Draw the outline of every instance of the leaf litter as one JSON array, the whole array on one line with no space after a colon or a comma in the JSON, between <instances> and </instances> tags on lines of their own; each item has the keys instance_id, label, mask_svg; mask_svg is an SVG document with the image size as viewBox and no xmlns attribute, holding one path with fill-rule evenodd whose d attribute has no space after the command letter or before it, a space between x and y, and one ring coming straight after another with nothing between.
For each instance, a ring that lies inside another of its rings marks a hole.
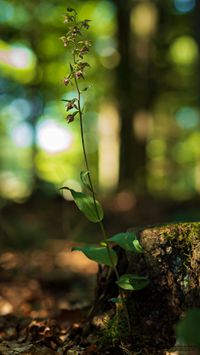
<instances>
[{"instance_id":1,"label":"leaf litter","mask_svg":"<svg viewBox=\"0 0 200 355\"><path fill-rule=\"evenodd\" d=\"M70 355L83 354L98 354L96 345L91 343L87 343L84 349L74 344L69 334L73 333L73 328L77 333L77 328L83 330L83 321L88 311L93 298L93 293L95 285L97 268L96 263L86 259L81 252L70 253L71 245L66 246L66 241L56 241L49 242L46 248L24 252L14 251L13 250L2 252L0 258L0 355L37 355L66 354Z\"/></svg>"}]
</instances>

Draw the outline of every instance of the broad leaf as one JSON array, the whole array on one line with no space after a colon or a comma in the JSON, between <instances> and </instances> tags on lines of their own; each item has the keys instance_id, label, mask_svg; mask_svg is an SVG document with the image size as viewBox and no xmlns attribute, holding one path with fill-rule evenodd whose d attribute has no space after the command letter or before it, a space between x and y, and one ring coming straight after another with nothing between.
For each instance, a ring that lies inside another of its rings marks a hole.
<instances>
[{"instance_id":1,"label":"broad leaf","mask_svg":"<svg viewBox=\"0 0 200 355\"><path fill-rule=\"evenodd\" d=\"M146 276L141 276L130 274L123 274L116 283L118 284L118 286L122 288L122 289L134 291L140 290L146 287L149 283L148 277Z\"/></svg>"},{"instance_id":2,"label":"broad leaf","mask_svg":"<svg viewBox=\"0 0 200 355\"><path fill-rule=\"evenodd\" d=\"M89 183L88 177L89 173L89 171L82 171L80 174L81 182L82 180L83 185L89 189L91 192L91 187Z\"/></svg>"},{"instance_id":3,"label":"broad leaf","mask_svg":"<svg viewBox=\"0 0 200 355\"><path fill-rule=\"evenodd\" d=\"M139 242L135 233L133 232L127 232L125 233L120 233L115 235L108 239L107 238L107 242L113 242L117 244L122 248L126 250L135 252L140 253L144 252Z\"/></svg>"},{"instance_id":4,"label":"broad leaf","mask_svg":"<svg viewBox=\"0 0 200 355\"><path fill-rule=\"evenodd\" d=\"M108 266L112 267L117 265L118 260L116 252L114 250L110 250L111 259L108 252L108 251L106 247L87 246L82 246L84 247L75 247L71 250L75 250L83 252L88 258L100 264L104 264ZM112 262L111 260L112 257Z\"/></svg>"},{"instance_id":5,"label":"broad leaf","mask_svg":"<svg viewBox=\"0 0 200 355\"><path fill-rule=\"evenodd\" d=\"M93 199L91 196L87 196L87 195L81 192L78 192L74 190L67 187L60 188L62 189L66 189L70 191L74 199L74 201L79 209L90 221L95 223L100 222L103 218L103 211L102 207L98 201L96 199L96 205L95 207ZM96 210L97 208L97 212Z\"/></svg>"}]
</instances>

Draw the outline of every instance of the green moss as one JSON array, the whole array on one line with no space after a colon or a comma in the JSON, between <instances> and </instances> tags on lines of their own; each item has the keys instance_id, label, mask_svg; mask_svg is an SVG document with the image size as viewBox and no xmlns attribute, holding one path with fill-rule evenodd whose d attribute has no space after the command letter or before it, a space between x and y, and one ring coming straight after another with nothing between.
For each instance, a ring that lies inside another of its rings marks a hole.
<instances>
[{"instance_id":1,"label":"green moss","mask_svg":"<svg viewBox=\"0 0 200 355\"><path fill-rule=\"evenodd\" d=\"M176 239L179 241L184 241L184 243L193 242L200 239L200 222L193 222L189 223L185 223L169 224L164 226L160 228L159 234L164 236L168 239L172 240Z\"/></svg>"},{"instance_id":2,"label":"green moss","mask_svg":"<svg viewBox=\"0 0 200 355\"><path fill-rule=\"evenodd\" d=\"M190 223L185 223L169 224L164 226L157 229L157 233L160 243L164 242L165 246L165 250L169 265L171 265L171 269L177 276L177 280L179 280L183 288L190 286L189 279L189 275L191 270L191 266L192 262L194 263L194 256L193 251L197 252L198 247L200 240L200 222L194 222ZM196 254L195 259L198 259Z\"/></svg>"},{"instance_id":3,"label":"green moss","mask_svg":"<svg viewBox=\"0 0 200 355\"><path fill-rule=\"evenodd\" d=\"M129 333L127 324L127 320L123 311L123 309L117 309L116 313L111 317L107 316L104 319L104 325L99 334L99 347L100 349L105 347L114 347L119 345L121 341L123 338L123 342L128 337Z\"/></svg>"}]
</instances>

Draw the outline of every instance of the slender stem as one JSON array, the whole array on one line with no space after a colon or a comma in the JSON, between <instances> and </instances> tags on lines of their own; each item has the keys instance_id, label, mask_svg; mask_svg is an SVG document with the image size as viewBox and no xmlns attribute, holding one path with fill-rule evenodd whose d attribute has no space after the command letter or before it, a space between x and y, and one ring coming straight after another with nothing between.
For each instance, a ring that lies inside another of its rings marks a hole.
<instances>
[{"instance_id":1,"label":"slender stem","mask_svg":"<svg viewBox=\"0 0 200 355\"><path fill-rule=\"evenodd\" d=\"M79 88L77 79L75 75L73 75L76 88L77 92L77 98L79 117L80 121L80 125L81 139L84 158L86 169L88 173L88 178L94 204L96 214L99 221L99 225L103 236L103 241L106 243L106 247L110 261L111 261L112 267L116 276L117 280L119 280L120 276L114 262L111 251L111 248L107 242L107 236L103 223L100 219L99 212L97 206L95 195L95 192L90 172L85 143L84 135L83 122L83 117L80 100L81 102L81 93ZM129 332L131 332L131 328L130 319L127 306L124 292L119 287L119 291L120 297L121 297L123 302L127 320ZM74 64L76 64L76 58L75 54L73 54Z\"/></svg>"},{"instance_id":2,"label":"slender stem","mask_svg":"<svg viewBox=\"0 0 200 355\"><path fill-rule=\"evenodd\" d=\"M90 173L89 167L86 150L85 143L83 127L83 117L80 102L81 94L79 89L77 80L75 76L74 75L75 83L78 95L78 108L80 121L81 137L83 152L86 168L88 172L88 177L91 190L94 204L96 213L99 220L99 225L102 232L103 238L105 242L107 238L107 235L103 224L101 220L100 219L99 213L96 202L94 188ZM113 266L114 271L116 269L115 273L116 273L117 278L119 278L119 275L117 270L112 259L112 257L109 245L106 242L106 246L108 251L109 257Z\"/></svg>"}]
</instances>

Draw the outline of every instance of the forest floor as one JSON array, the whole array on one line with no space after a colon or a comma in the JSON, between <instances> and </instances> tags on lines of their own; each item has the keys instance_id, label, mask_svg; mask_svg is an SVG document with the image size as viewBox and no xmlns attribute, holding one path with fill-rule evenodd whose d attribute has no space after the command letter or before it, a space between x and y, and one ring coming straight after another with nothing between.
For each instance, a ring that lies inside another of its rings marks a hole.
<instances>
[{"instance_id":1,"label":"forest floor","mask_svg":"<svg viewBox=\"0 0 200 355\"><path fill-rule=\"evenodd\" d=\"M96 280L97 264L85 258L82 253L76 252L70 253L70 245L63 241L49 241L45 248L25 252L7 251L1 253L0 258L0 354L5 355L23 354L29 355L36 354L40 355L45 354L67 354L72 345L67 339L69 329L79 327L87 309L92 302ZM85 350L85 354L95 354L96 349L94 345L93 347Z\"/></svg>"}]
</instances>

